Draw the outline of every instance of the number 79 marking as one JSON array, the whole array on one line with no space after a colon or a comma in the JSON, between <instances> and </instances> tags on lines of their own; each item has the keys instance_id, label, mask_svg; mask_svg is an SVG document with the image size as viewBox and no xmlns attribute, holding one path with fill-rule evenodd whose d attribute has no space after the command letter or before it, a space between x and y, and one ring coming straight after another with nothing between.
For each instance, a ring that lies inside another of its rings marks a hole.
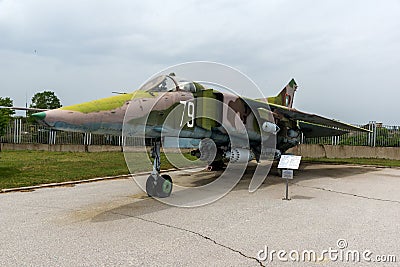
<instances>
[{"instance_id":1,"label":"number 79 marking","mask_svg":"<svg viewBox=\"0 0 400 267\"><path fill-rule=\"evenodd\" d=\"M188 121L187 124L188 127L193 127L194 125L194 113L195 107L193 102L185 101L180 101L180 103L184 105L181 121L180 126L181 127L183 126L183 122L185 114L186 108L187 105L187 115L192 119Z\"/></svg>"}]
</instances>

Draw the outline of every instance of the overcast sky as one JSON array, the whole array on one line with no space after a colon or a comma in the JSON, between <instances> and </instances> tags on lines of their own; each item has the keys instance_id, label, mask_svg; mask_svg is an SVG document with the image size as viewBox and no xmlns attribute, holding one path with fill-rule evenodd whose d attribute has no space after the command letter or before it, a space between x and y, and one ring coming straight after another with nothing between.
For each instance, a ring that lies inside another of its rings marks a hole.
<instances>
[{"instance_id":1,"label":"overcast sky","mask_svg":"<svg viewBox=\"0 0 400 267\"><path fill-rule=\"evenodd\" d=\"M35 92L46 90L54 90L64 106L109 96L112 91L132 91L156 72L178 63L201 60L220 62L237 68L254 80L266 95L275 95L294 76L299 86L294 102L295 108L352 123L364 123L373 120L400 126L400 91L397 87L400 71L400 0L372 1L308 1L304 0L292 1L138 1L72 0L66 1L44 0L0 0L0 96L10 96L16 106L24 106L26 95L29 101Z\"/></svg>"}]
</instances>

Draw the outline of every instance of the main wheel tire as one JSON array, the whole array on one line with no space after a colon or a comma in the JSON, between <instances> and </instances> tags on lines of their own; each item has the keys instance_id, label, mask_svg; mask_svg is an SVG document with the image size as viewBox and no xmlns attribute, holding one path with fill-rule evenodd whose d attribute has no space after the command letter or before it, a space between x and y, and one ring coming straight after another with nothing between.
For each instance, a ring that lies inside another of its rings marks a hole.
<instances>
[{"instance_id":1,"label":"main wheel tire","mask_svg":"<svg viewBox=\"0 0 400 267\"><path fill-rule=\"evenodd\" d=\"M162 198L169 197L172 191L172 189L173 185L171 177L169 175L163 174L165 175L161 175L157 180L156 189L156 193L158 197Z\"/></svg>"},{"instance_id":2,"label":"main wheel tire","mask_svg":"<svg viewBox=\"0 0 400 267\"><path fill-rule=\"evenodd\" d=\"M146 191L149 197L158 196L156 195L156 191L155 178L152 176L154 175L150 175L147 179L146 184Z\"/></svg>"}]
</instances>

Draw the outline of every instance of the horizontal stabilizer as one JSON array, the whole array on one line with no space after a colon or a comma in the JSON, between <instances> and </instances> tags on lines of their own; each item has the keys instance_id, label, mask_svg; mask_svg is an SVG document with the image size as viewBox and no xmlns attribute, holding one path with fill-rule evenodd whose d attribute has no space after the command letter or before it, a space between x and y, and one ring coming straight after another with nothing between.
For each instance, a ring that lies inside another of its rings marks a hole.
<instances>
[{"instance_id":1,"label":"horizontal stabilizer","mask_svg":"<svg viewBox=\"0 0 400 267\"><path fill-rule=\"evenodd\" d=\"M298 125L301 131L306 138L319 137L337 136L342 135L348 133L348 131L327 127L320 125L315 124L301 121L300 122L299 120Z\"/></svg>"},{"instance_id":2,"label":"horizontal stabilizer","mask_svg":"<svg viewBox=\"0 0 400 267\"><path fill-rule=\"evenodd\" d=\"M307 113L291 108L269 103L270 108L275 112L277 112L287 118L287 119L307 122L321 125L330 127L334 127L342 130L355 131L366 132L370 132L369 130L358 127L345 123L335 120L327 118L314 114Z\"/></svg>"}]
</instances>

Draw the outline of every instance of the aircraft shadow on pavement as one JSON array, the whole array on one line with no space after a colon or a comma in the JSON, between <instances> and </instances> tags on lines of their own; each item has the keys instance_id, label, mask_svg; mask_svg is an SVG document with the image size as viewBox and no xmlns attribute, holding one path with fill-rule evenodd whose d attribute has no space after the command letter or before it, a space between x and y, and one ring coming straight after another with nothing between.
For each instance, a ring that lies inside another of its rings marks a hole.
<instances>
[{"instance_id":1,"label":"aircraft shadow on pavement","mask_svg":"<svg viewBox=\"0 0 400 267\"><path fill-rule=\"evenodd\" d=\"M378 171L379 168L371 166L343 165L334 165L322 164L302 163L299 170L294 170L294 180L295 182L299 181L326 178L340 179L362 174ZM248 190L248 187L253 175L256 165L253 164L248 166L243 177L235 187L233 190ZM266 187L277 184L285 183L285 180L280 177L275 166L274 165L267 177L264 181L260 188ZM201 173L196 174L192 182L192 186L200 186L211 182L218 177L219 172L215 172L217 173L211 177L208 177Z\"/></svg>"},{"instance_id":2,"label":"aircraft shadow on pavement","mask_svg":"<svg viewBox=\"0 0 400 267\"><path fill-rule=\"evenodd\" d=\"M98 214L91 219L91 222L101 222L118 220L132 218L160 211L167 209L174 208L150 197L143 198L144 199L127 204L108 210L102 212Z\"/></svg>"},{"instance_id":3,"label":"aircraft shadow on pavement","mask_svg":"<svg viewBox=\"0 0 400 267\"><path fill-rule=\"evenodd\" d=\"M360 175L368 173L375 172L381 170L377 167L371 166L349 165L344 165L322 164L304 163L300 168L300 170L295 173L294 179L297 179L298 181L314 179L325 178L340 179L344 178L348 178L352 176Z\"/></svg>"},{"instance_id":4,"label":"aircraft shadow on pavement","mask_svg":"<svg viewBox=\"0 0 400 267\"><path fill-rule=\"evenodd\" d=\"M380 168L365 166L313 164L305 163L301 165L300 170L295 171L294 181L298 182L299 181L326 178L340 179L362 174L378 171ZM91 221L96 222L110 221L131 218L168 209L172 209L176 208L146 196L140 199L136 199L131 203L120 206L103 212L93 217ZM176 183L182 185L199 186L207 184L218 178L220 173L216 171L217 172L204 172L194 173L190 175L182 175L182 177L176 176ZM246 170L243 177L233 190L248 190L248 186L252 177L255 167L250 165ZM271 170L268 176L260 187L262 188L277 184L282 184L285 182L278 174L276 170ZM293 196L292 199L310 199L308 196ZM185 181L179 181L180 178L189 179Z\"/></svg>"}]
</instances>

